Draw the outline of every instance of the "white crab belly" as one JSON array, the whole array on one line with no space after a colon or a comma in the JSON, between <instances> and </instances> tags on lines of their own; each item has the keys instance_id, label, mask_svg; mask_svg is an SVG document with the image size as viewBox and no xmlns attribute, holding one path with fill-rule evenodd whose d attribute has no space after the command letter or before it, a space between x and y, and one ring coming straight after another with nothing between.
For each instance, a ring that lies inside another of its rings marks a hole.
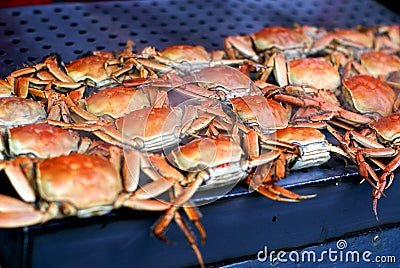
<instances>
[{"instance_id":1,"label":"white crab belly","mask_svg":"<svg viewBox=\"0 0 400 268\"><path fill-rule=\"evenodd\" d=\"M311 143L307 145L301 145L300 148L301 153L294 164L291 168L293 170L301 169L321 165L325 163L331 158L329 148L325 142L319 142L317 143Z\"/></svg>"}]
</instances>

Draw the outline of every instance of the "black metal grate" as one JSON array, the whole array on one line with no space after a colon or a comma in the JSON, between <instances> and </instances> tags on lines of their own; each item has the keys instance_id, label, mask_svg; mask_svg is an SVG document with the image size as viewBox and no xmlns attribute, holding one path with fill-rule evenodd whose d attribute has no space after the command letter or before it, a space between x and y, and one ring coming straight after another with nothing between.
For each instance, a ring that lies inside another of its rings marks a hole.
<instances>
[{"instance_id":1,"label":"black metal grate","mask_svg":"<svg viewBox=\"0 0 400 268\"><path fill-rule=\"evenodd\" d=\"M122 50L127 40L135 41L138 50L149 45L161 49L167 46L179 44L193 44L202 45L209 50L222 49L225 36L249 34L267 26L278 25L290 27L295 23L319 26L329 28L337 27L348 28L358 25L369 26L400 23L400 16L376 1L366 0L353 1L347 0L306 1L300 0L228 0L224 1L214 0L194 1L170 0L168 1L130 1L87 3L62 3L47 5L0 9L0 77L3 78L13 70L25 64L39 62L51 52L58 52L65 62L73 60L81 54L91 50Z\"/></svg>"}]
</instances>

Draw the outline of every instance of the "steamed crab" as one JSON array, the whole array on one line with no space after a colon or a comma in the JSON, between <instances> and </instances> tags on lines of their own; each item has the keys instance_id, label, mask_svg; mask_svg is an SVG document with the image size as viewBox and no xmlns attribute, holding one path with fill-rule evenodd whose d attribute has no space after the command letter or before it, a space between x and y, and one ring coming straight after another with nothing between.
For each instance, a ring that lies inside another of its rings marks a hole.
<instances>
[{"instance_id":1,"label":"steamed crab","mask_svg":"<svg viewBox=\"0 0 400 268\"><path fill-rule=\"evenodd\" d=\"M370 51L373 47L374 37L372 29L365 29L363 30L355 28L353 29L340 29L338 28L328 32L320 38L315 39L310 49L310 54L315 54L323 52L327 54L334 52L338 52L342 53L346 56L353 56L357 58L361 52Z\"/></svg>"},{"instance_id":2,"label":"steamed crab","mask_svg":"<svg viewBox=\"0 0 400 268\"><path fill-rule=\"evenodd\" d=\"M36 123L34 124L27 124L8 128L5 137L7 137L7 145L8 149L1 152L9 158L13 158L17 156L25 155L40 158L45 158L54 157L65 154L68 154L72 152L85 152L91 142L88 138L82 138L68 130L64 129L44 123Z\"/></svg>"},{"instance_id":3,"label":"steamed crab","mask_svg":"<svg viewBox=\"0 0 400 268\"><path fill-rule=\"evenodd\" d=\"M245 178L252 172L260 166L266 166L279 156L279 153L273 150L264 153L251 155L257 150L250 149L249 152L245 152L237 141L231 137L225 136L219 136L214 138L210 137L205 137L193 140L186 144L179 146L166 155L164 161L168 161L169 165L158 169L159 172L164 176L173 171L177 171L187 174L187 180L196 182L197 188L193 189L193 193L199 188L205 190L212 188L226 187L233 186ZM308 196L301 196L286 190L277 191L275 185L271 182L261 185L252 185L253 189L272 199L282 201L296 201L310 197ZM258 146L258 144L253 144L250 146Z\"/></svg>"},{"instance_id":4,"label":"steamed crab","mask_svg":"<svg viewBox=\"0 0 400 268\"><path fill-rule=\"evenodd\" d=\"M360 173L370 184L374 186L373 195L373 210L376 217L377 217L377 201L382 196L383 192L391 183L387 184L387 179L388 175L393 180L393 174L400 165L399 143L400 133L400 113L394 113L389 115L382 117L376 121L372 122L369 127L359 132L351 131L347 132L342 139L342 147L352 156L354 161L358 164ZM379 167L383 172L379 177L367 162L366 159L370 160ZM386 165L376 159L379 158L392 158Z\"/></svg>"},{"instance_id":5,"label":"steamed crab","mask_svg":"<svg viewBox=\"0 0 400 268\"><path fill-rule=\"evenodd\" d=\"M65 66L67 74L73 81L82 83L93 86L99 89L105 87L113 85L118 85L124 80L126 75L131 69L122 65L118 60L113 58L107 57L103 55L90 55L75 60L69 63Z\"/></svg>"},{"instance_id":6,"label":"steamed crab","mask_svg":"<svg viewBox=\"0 0 400 268\"><path fill-rule=\"evenodd\" d=\"M78 100L76 104L78 107L74 106L70 107L73 113L75 119L80 120L75 116L88 117L92 117L84 112L86 111L95 116L110 121L117 119L130 112L142 108L151 106L150 99L148 95L142 90L136 87L127 87L122 85L118 85L101 90L88 97ZM85 109L83 110L79 109L79 107Z\"/></svg>"},{"instance_id":7,"label":"steamed crab","mask_svg":"<svg viewBox=\"0 0 400 268\"><path fill-rule=\"evenodd\" d=\"M389 54L379 51L375 51L371 52L365 52L360 55L360 63L356 61L352 61L346 64L343 76L345 77L349 77L353 75L353 73L364 75L370 75L383 81L387 84L393 88L400 89L400 58L394 54Z\"/></svg>"},{"instance_id":8,"label":"steamed crab","mask_svg":"<svg viewBox=\"0 0 400 268\"><path fill-rule=\"evenodd\" d=\"M393 54L389 54L381 52L365 52L360 55L360 59L361 65L370 74L375 77L382 77L380 76L387 77L391 73L400 70L400 58Z\"/></svg>"},{"instance_id":9,"label":"steamed crab","mask_svg":"<svg viewBox=\"0 0 400 268\"><path fill-rule=\"evenodd\" d=\"M207 135L208 128L212 125L229 131L233 126L233 120L223 110L218 103L211 105L200 100L194 100L175 106L168 105L167 92L161 92L156 98L154 105L137 109L130 110L132 104L128 105L127 109L121 117L113 118L107 122L101 120L93 114L80 109L72 107L75 114L79 115L78 121L85 121L77 124L66 124L60 123L57 125L77 130L90 131L99 138L108 143L119 146L125 146L136 149L151 152L159 151L173 146L179 143L181 138L195 137L202 135Z\"/></svg>"},{"instance_id":10,"label":"steamed crab","mask_svg":"<svg viewBox=\"0 0 400 268\"><path fill-rule=\"evenodd\" d=\"M30 99L21 98L17 97L9 97L5 98L0 98L0 125L1 129L14 126L32 123L34 123L40 120L45 119L47 115L45 110L42 105L38 102Z\"/></svg>"},{"instance_id":11,"label":"steamed crab","mask_svg":"<svg viewBox=\"0 0 400 268\"><path fill-rule=\"evenodd\" d=\"M303 95L303 89L298 90L294 87L289 86L279 93L273 96L273 98L281 101L285 101L291 104L303 107L311 107L314 109L305 113L301 115L298 110L295 118L307 119L313 121L323 121L337 124L346 129L350 129L354 127L370 124L373 120L391 113L396 109L396 102L397 96L393 89L383 82L371 76L365 75L358 75L343 80L340 95L337 99L334 95L317 95L307 93ZM371 94L376 97L371 98ZM305 110L299 110L302 112Z\"/></svg>"},{"instance_id":12,"label":"steamed crab","mask_svg":"<svg viewBox=\"0 0 400 268\"><path fill-rule=\"evenodd\" d=\"M234 112L243 124L247 126L256 128L259 131L263 133L267 133L275 131L275 130L287 127L290 119L291 113L291 105L284 105L272 99L257 95L255 96L248 95L248 96L238 97L230 99L230 103Z\"/></svg>"},{"instance_id":13,"label":"steamed crab","mask_svg":"<svg viewBox=\"0 0 400 268\"><path fill-rule=\"evenodd\" d=\"M322 58L302 58L298 59L295 59L288 62L288 80L290 85L303 86L313 87L317 89L324 89L329 90L335 92L339 88L341 83L339 71L334 66L331 62L326 60Z\"/></svg>"},{"instance_id":14,"label":"steamed crab","mask_svg":"<svg viewBox=\"0 0 400 268\"><path fill-rule=\"evenodd\" d=\"M5 98L0 98L0 136L3 137L7 130L12 127L21 125L34 123L41 120L45 119L47 115L45 110L41 104L35 101L29 99L14 97L9 97ZM0 139L0 152L6 151L6 147L5 143L1 137ZM4 159L3 153L0 154L0 159Z\"/></svg>"},{"instance_id":15,"label":"steamed crab","mask_svg":"<svg viewBox=\"0 0 400 268\"><path fill-rule=\"evenodd\" d=\"M287 61L277 54L270 57L270 62L266 65L273 67L264 71L263 71L259 79L265 82L269 77L272 71L273 72L276 83L280 86L292 85L297 86L312 87L318 89L323 89L335 92L337 91L341 84L341 79L338 68L334 66L331 61L326 60L325 58L319 57L298 58Z\"/></svg>"},{"instance_id":16,"label":"steamed crab","mask_svg":"<svg viewBox=\"0 0 400 268\"><path fill-rule=\"evenodd\" d=\"M324 164L330 159L332 155L339 156L345 158L349 157L345 151L338 147L331 144L327 141L326 136L317 128L322 126L307 127L299 126L288 126L287 128L279 129L273 134L276 141L275 151L280 152L279 157L274 160L270 169L266 172L261 169L257 171L263 171L254 174L253 178L248 178L247 180L251 185L255 183L263 185L278 181L286 177L290 170L295 170L318 166ZM326 125L324 127L330 132L335 131L330 127ZM261 145L268 147L269 145L265 143ZM291 150L288 150L288 145L292 146ZM281 145L283 144L287 144L283 147Z\"/></svg>"},{"instance_id":17,"label":"steamed crab","mask_svg":"<svg viewBox=\"0 0 400 268\"><path fill-rule=\"evenodd\" d=\"M343 94L342 98L344 102L344 106L352 110L363 114L376 113L380 116L385 116L391 114L393 111L397 96L393 89L385 83L369 75L357 75L343 80L342 93Z\"/></svg>"},{"instance_id":18,"label":"steamed crab","mask_svg":"<svg viewBox=\"0 0 400 268\"><path fill-rule=\"evenodd\" d=\"M226 52L229 58L233 59L242 58L247 58L257 62L263 62L269 58L274 53L281 53L288 59L301 57L307 54L312 44L312 38L301 31L297 31L286 27L277 26L265 27L259 31L246 36L230 36L225 39L224 43Z\"/></svg>"},{"instance_id":19,"label":"steamed crab","mask_svg":"<svg viewBox=\"0 0 400 268\"><path fill-rule=\"evenodd\" d=\"M80 82L75 82L72 78L67 75L64 64L59 56L60 55L52 54L45 58L43 62L34 65L29 67L25 67L14 71L7 77L7 82L11 85L16 96L25 97L30 93L33 95L44 99L46 94L45 92L54 89L64 91L76 90L82 86Z\"/></svg>"},{"instance_id":20,"label":"steamed crab","mask_svg":"<svg viewBox=\"0 0 400 268\"><path fill-rule=\"evenodd\" d=\"M12 85L7 80L0 79L0 98L9 97L13 95L14 93L14 89Z\"/></svg>"},{"instance_id":21,"label":"steamed crab","mask_svg":"<svg viewBox=\"0 0 400 268\"><path fill-rule=\"evenodd\" d=\"M398 53L400 50L400 25L398 24L394 24L392 25L385 25L377 27L377 32L375 37L374 48L375 51L381 51L387 53Z\"/></svg>"},{"instance_id":22,"label":"steamed crab","mask_svg":"<svg viewBox=\"0 0 400 268\"><path fill-rule=\"evenodd\" d=\"M293 121L321 122L330 123L337 125L345 129L352 129L369 123L373 121L371 117L342 108L341 104L337 100L336 96L329 94L326 96L322 90L323 95L321 96L317 90L315 95L306 92L301 88L288 86L272 95L273 98L277 100L286 102L293 105L307 108L306 110L297 111L292 120Z\"/></svg>"},{"instance_id":23,"label":"steamed crab","mask_svg":"<svg viewBox=\"0 0 400 268\"><path fill-rule=\"evenodd\" d=\"M165 48L157 52L153 47L146 47L136 56L136 60L140 63L153 70L157 72L166 70L171 67L179 65L186 62L199 62L220 63L220 64L224 62L229 63L229 60L223 60L225 55L224 51L212 51L210 54L203 46L195 45L174 45Z\"/></svg>"},{"instance_id":24,"label":"steamed crab","mask_svg":"<svg viewBox=\"0 0 400 268\"><path fill-rule=\"evenodd\" d=\"M389 54L379 51L371 51L362 53L361 52L359 61L353 60L349 61L344 64L343 79L349 78L349 77L357 75L369 75L373 77L383 81L390 86L396 88L400 88L400 81L399 77L400 69L400 58L394 54Z\"/></svg>"},{"instance_id":25,"label":"steamed crab","mask_svg":"<svg viewBox=\"0 0 400 268\"><path fill-rule=\"evenodd\" d=\"M139 169L152 178L162 189L156 193L162 192L166 184L168 190L174 183L168 178L161 178L154 173L152 167L144 162L146 158L138 156L137 152L128 152L130 159L124 160L125 165L122 171L120 162L121 158L121 150L111 148L109 159L97 154L92 155L76 153L43 159L32 159L20 158L7 162L2 162L0 166L4 168L12 167L7 174L15 189L22 200L18 198L0 194L0 228L10 228L40 224L51 220L70 216L87 217L106 214L112 210L122 207L126 207L136 210L167 211L171 206L175 207L173 217L177 217L176 221L185 234L201 265L203 265L201 254L185 223L178 220L179 216L177 205L151 195L155 193L154 186L136 189L139 178L134 177ZM191 218L201 228L196 211L187 207ZM133 173L125 166L130 164L129 168L134 169ZM141 158L138 163L135 157ZM180 195L184 195L185 191L181 191ZM132 163L140 164L133 167ZM167 223L161 227L166 228ZM181 199L178 194L177 199Z\"/></svg>"},{"instance_id":26,"label":"steamed crab","mask_svg":"<svg viewBox=\"0 0 400 268\"><path fill-rule=\"evenodd\" d=\"M208 98L222 101L226 101L234 97L249 95L262 95L261 90L254 84L250 78L238 69L225 65L219 65L211 66L207 63L197 63L180 66L180 69L175 69L165 74L161 79L152 81L153 86L158 87L162 90L166 90L171 93L176 92L182 93L183 97L190 98Z\"/></svg>"}]
</instances>

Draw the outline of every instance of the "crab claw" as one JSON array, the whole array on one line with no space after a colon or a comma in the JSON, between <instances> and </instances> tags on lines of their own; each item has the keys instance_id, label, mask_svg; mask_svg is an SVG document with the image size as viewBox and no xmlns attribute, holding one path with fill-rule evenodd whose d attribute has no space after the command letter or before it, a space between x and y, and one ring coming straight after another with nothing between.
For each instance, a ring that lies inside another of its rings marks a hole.
<instances>
[{"instance_id":1,"label":"crab claw","mask_svg":"<svg viewBox=\"0 0 400 268\"><path fill-rule=\"evenodd\" d=\"M37 210L31 205L15 198L4 195L0 195L0 228L13 228L34 225L46 221L46 215L41 212Z\"/></svg>"}]
</instances>

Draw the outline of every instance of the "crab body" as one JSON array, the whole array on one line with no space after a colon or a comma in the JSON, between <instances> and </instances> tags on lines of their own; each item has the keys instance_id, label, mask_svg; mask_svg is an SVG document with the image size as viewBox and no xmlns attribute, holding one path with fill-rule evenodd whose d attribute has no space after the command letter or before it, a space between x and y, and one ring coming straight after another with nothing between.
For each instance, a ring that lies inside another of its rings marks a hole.
<instances>
[{"instance_id":1,"label":"crab body","mask_svg":"<svg viewBox=\"0 0 400 268\"><path fill-rule=\"evenodd\" d=\"M266 133L273 132L278 129L284 128L287 126L290 119L291 112L291 108L289 105L285 107L278 102L272 99L267 98L263 96L243 96L230 99L231 104L233 110L240 120L245 124L249 126L254 126L262 132Z\"/></svg>"},{"instance_id":2,"label":"crab body","mask_svg":"<svg viewBox=\"0 0 400 268\"><path fill-rule=\"evenodd\" d=\"M378 79L368 75L357 75L343 80L342 93L345 107L347 107L352 110L363 114L372 113L377 113L381 116L385 116L391 114L396 100L396 94L392 88Z\"/></svg>"},{"instance_id":3,"label":"crab body","mask_svg":"<svg viewBox=\"0 0 400 268\"><path fill-rule=\"evenodd\" d=\"M84 99L84 103L87 111L98 117L106 117L116 119L123 116L131 111L139 109L150 106L150 102L145 93L139 89L130 87L119 86L115 86L100 91Z\"/></svg>"},{"instance_id":4,"label":"crab body","mask_svg":"<svg viewBox=\"0 0 400 268\"><path fill-rule=\"evenodd\" d=\"M48 158L68 154L72 152L77 152L80 147L80 138L68 130L47 124L28 124L26 125L13 127L8 129L8 142L9 150L8 155L12 158L16 156L27 155L42 158Z\"/></svg>"},{"instance_id":5,"label":"crab body","mask_svg":"<svg viewBox=\"0 0 400 268\"><path fill-rule=\"evenodd\" d=\"M307 54L312 42L311 38L301 31L279 26L272 26L264 28L257 32L253 33L248 36L230 36L225 39L225 47L228 57L233 58L243 57L248 58L257 62L262 62L266 60L274 53L281 53L288 59L302 57Z\"/></svg>"}]
</instances>

